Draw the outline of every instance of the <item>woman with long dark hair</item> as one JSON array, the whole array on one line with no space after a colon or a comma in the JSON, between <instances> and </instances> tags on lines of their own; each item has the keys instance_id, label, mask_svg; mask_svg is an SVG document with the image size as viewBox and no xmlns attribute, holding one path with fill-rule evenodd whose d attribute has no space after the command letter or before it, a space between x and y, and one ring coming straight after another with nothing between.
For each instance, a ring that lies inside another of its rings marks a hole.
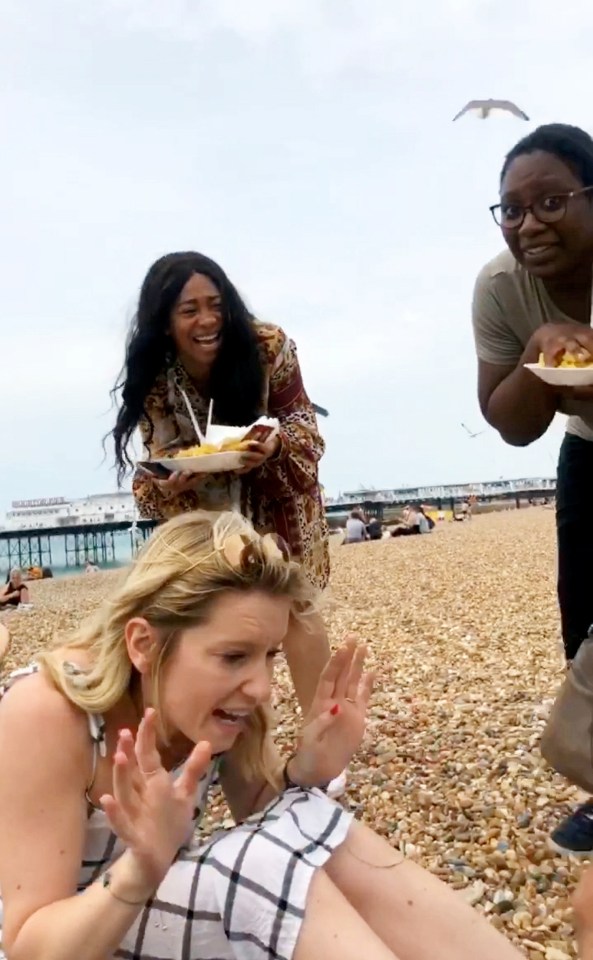
<instances>
[{"instance_id":1,"label":"woman with long dark hair","mask_svg":"<svg viewBox=\"0 0 593 960\"><path fill-rule=\"evenodd\" d=\"M593 139L582 129L560 123L540 127L523 139L507 155L501 172L500 201L491 210L509 249L482 268L474 292L473 321L478 359L478 392L482 413L508 444L526 446L544 434L558 411L570 415L560 454L557 483L558 593L566 660L570 664L593 623L593 513L590 506L593 487L593 388L553 388L524 368L525 363L536 362L542 353L547 364L554 365L564 352L577 353L593 361L592 300L593 264ZM586 803L552 833L553 847L577 855L593 852L593 802Z\"/></svg>"},{"instance_id":2,"label":"woman with long dark hair","mask_svg":"<svg viewBox=\"0 0 593 960\"><path fill-rule=\"evenodd\" d=\"M289 544L293 558L302 564L309 580L323 590L329 579L328 533L318 478L318 464L324 449L313 408L303 384L295 345L278 326L257 322L220 266L197 252L166 254L151 266L141 288L137 311L127 341L125 364L114 392L121 398L113 435L119 483L133 464L129 451L133 433L139 428L147 459L196 444L197 440L181 391L185 393L203 430L212 398L214 423L244 426L265 414L280 419L280 433L274 440L257 444L243 455L244 466L239 473L199 474L176 472L163 481L139 468L133 476L133 490L141 516L162 521L195 509L224 510L234 508L250 518L258 532L276 531ZM329 656L329 644L322 619L314 618L308 633L295 621L284 646L300 705L308 709L320 674Z\"/></svg>"}]
</instances>

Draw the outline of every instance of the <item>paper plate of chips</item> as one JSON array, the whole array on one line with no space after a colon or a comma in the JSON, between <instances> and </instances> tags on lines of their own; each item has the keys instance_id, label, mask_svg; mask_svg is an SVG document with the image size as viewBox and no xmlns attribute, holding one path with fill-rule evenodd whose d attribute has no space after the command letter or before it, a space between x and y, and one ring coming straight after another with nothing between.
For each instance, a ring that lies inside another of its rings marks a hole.
<instances>
[{"instance_id":1,"label":"paper plate of chips","mask_svg":"<svg viewBox=\"0 0 593 960\"><path fill-rule=\"evenodd\" d=\"M203 443L179 450L174 456L165 456L148 461L140 462L140 466L156 475L166 476L173 472L212 473L235 471L243 466L242 454L250 448L250 444L256 442L265 442L278 434L279 422L276 418L260 417L257 421L249 426L237 427L213 424L208 426Z\"/></svg>"},{"instance_id":2,"label":"paper plate of chips","mask_svg":"<svg viewBox=\"0 0 593 960\"><path fill-rule=\"evenodd\" d=\"M547 366L542 353L537 363L524 364L525 368L529 370L540 379L546 383L553 386L579 387L593 385L593 358L581 359L569 353L564 353L557 364L553 366Z\"/></svg>"}]
</instances>

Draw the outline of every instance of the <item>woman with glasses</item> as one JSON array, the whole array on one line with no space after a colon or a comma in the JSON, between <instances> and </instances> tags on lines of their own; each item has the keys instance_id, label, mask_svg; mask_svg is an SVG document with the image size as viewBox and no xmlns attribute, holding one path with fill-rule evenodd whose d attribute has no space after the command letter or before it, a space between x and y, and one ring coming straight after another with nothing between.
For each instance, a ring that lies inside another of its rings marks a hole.
<instances>
[{"instance_id":1,"label":"woman with glasses","mask_svg":"<svg viewBox=\"0 0 593 960\"><path fill-rule=\"evenodd\" d=\"M524 363L537 362L542 352L547 364L554 364L565 351L593 360L593 332L590 325L593 270L593 140L584 130L561 123L539 127L513 147L503 163L500 184L500 202L490 209L509 248L485 266L476 281L473 304L473 323L478 361L478 395L483 415L509 445L526 446L544 435L557 412L568 414L567 431L560 451L557 484L558 593L566 658L570 664L593 622L593 388L556 388L544 383L524 368ZM588 856L593 850L593 803L588 802L567 819L551 835L555 849Z\"/></svg>"}]
</instances>

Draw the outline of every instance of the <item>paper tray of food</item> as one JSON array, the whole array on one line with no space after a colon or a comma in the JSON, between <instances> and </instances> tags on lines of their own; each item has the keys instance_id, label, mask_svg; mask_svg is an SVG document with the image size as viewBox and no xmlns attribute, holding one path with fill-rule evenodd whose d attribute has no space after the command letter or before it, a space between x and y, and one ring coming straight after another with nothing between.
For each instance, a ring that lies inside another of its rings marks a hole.
<instances>
[{"instance_id":1,"label":"paper tray of food","mask_svg":"<svg viewBox=\"0 0 593 960\"><path fill-rule=\"evenodd\" d=\"M156 474L155 466L161 468L163 475L177 471L186 471L194 473L214 473L238 470L243 466L242 456L252 442L263 442L277 435L279 430L279 423L276 418L260 417L257 421L249 426L239 427L211 424L205 434L205 443L181 450L173 456L158 458L138 464Z\"/></svg>"},{"instance_id":2,"label":"paper tray of food","mask_svg":"<svg viewBox=\"0 0 593 960\"><path fill-rule=\"evenodd\" d=\"M593 360L589 359L581 360L565 352L556 366L547 366L541 354L538 363L523 364L526 368L547 384L556 386L579 387L593 385Z\"/></svg>"}]
</instances>

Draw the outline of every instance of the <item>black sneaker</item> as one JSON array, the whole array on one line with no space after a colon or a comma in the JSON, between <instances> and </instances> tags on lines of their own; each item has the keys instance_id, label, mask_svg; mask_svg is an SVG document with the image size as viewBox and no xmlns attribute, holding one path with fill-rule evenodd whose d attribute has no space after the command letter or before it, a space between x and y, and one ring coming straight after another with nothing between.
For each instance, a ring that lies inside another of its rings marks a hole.
<instances>
[{"instance_id":1,"label":"black sneaker","mask_svg":"<svg viewBox=\"0 0 593 960\"><path fill-rule=\"evenodd\" d=\"M561 854L569 854L573 856L586 856L593 855L593 801L589 801L578 807L574 812L561 822L557 828L553 831L549 839L549 844L552 849Z\"/></svg>"}]
</instances>

